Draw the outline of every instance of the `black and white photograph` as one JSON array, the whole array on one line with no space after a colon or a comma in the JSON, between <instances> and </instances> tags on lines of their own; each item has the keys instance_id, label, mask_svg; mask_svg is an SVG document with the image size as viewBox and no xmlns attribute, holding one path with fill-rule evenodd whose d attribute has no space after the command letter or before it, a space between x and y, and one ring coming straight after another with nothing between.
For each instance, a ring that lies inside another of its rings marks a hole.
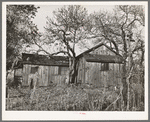
<instances>
[{"instance_id":1,"label":"black and white photograph","mask_svg":"<svg viewBox=\"0 0 150 122\"><path fill-rule=\"evenodd\" d=\"M148 118L148 2L137 1L107 2L92 2L87 2L2 2L2 24L3 28L2 37L2 79L2 120L147 120Z\"/></svg>"}]
</instances>

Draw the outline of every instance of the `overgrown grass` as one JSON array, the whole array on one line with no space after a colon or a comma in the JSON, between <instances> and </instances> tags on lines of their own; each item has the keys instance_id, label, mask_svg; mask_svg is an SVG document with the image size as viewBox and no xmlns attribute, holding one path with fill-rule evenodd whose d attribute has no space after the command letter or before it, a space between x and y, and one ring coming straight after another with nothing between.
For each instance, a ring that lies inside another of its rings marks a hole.
<instances>
[{"instance_id":1,"label":"overgrown grass","mask_svg":"<svg viewBox=\"0 0 150 122\"><path fill-rule=\"evenodd\" d=\"M116 90L108 88L97 88L93 86L89 86L86 84L82 84L78 86L74 85L72 85L64 86L60 85L53 84L47 87L40 87L36 88L35 92L30 91L28 87L23 87L19 90L18 90L14 88L9 89L9 98L6 99L6 110L20 110L41 111L106 111L104 110L111 111L121 111L122 109L121 96L119 96L120 92L119 88ZM133 110L139 110L137 109L133 109L132 105L130 108L131 112ZM140 106L144 106L144 103L143 105Z\"/></svg>"}]
</instances>

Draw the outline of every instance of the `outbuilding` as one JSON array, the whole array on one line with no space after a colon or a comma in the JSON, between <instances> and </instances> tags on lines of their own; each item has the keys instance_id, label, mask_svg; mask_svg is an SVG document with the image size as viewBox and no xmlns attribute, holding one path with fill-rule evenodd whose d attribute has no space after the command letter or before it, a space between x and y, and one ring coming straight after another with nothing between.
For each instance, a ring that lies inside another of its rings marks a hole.
<instances>
[{"instance_id":1,"label":"outbuilding","mask_svg":"<svg viewBox=\"0 0 150 122\"><path fill-rule=\"evenodd\" d=\"M77 78L77 82L86 83L101 87L117 86L121 84L122 74L123 58L117 53L110 48L110 47L103 43L100 43L94 47L84 52L77 56L78 60L78 69Z\"/></svg>"},{"instance_id":2,"label":"outbuilding","mask_svg":"<svg viewBox=\"0 0 150 122\"><path fill-rule=\"evenodd\" d=\"M17 80L16 78L22 79L22 84L23 86L27 86L28 84L28 79L30 74L35 74L33 73L38 72L39 76L38 83L39 86L48 86L51 82L60 83L63 81L66 76L66 72L68 71L69 64L68 57L62 56L54 56L50 57L46 55L29 54L23 53L22 55L22 59L21 66L16 68L15 69L14 77L16 81Z\"/></svg>"},{"instance_id":3,"label":"outbuilding","mask_svg":"<svg viewBox=\"0 0 150 122\"><path fill-rule=\"evenodd\" d=\"M123 58L117 53L104 43L101 43L82 53L76 57L78 62L77 69L77 75L76 82L91 84L97 86L102 87L117 86L121 84L122 76ZM37 70L39 74L39 86L48 86L51 82L60 83L65 79L67 71L69 70L69 61L68 57L60 56L53 56L53 58L46 55L29 54L23 53L22 56L22 62L20 67L15 69L15 78L23 79L22 80L22 85L24 86L28 85L28 79L29 75L35 73Z\"/></svg>"}]
</instances>

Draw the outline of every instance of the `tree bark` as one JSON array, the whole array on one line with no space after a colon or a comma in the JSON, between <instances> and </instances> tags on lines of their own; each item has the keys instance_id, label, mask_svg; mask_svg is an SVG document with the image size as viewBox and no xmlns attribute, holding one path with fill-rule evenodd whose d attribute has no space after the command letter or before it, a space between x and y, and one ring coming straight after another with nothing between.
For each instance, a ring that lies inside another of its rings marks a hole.
<instances>
[{"instance_id":1,"label":"tree bark","mask_svg":"<svg viewBox=\"0 0 150 122\"><path fill-rule=\"evenodd\" d=\"M126 68L126 62L124 62L123 67L122 81L123 87L122 94L123 96L124 106L127 106L127 97L128 85L126 81L126 71L127 73Z\"/></svg>"},{"instance_id":2,"label":"tree bark","mask_svg":"<svg viewBox=\"0 0 150 122\"><path fill-rule=\"evenodd\" d=\"M77 77L76 79L77 75L77 68L78 70L77 66L77 62L76 58L69 58L69 83L77 83Z\"/></svg>"}]
</instances>

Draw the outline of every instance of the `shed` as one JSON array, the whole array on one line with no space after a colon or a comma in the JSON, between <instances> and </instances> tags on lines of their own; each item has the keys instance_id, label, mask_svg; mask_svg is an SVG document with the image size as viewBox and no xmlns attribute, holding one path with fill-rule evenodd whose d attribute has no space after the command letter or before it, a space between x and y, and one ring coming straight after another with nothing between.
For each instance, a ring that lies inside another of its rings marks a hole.
<instances>
[{"instance_id":1,"label":"shed","mask_svg":"<svg viewBox=\"0 0 150 122\"><path fill-rule=\"evenodd\" d=\"M18 83L21 83L23 79L21 78L23 78L22 75L22 70L23 66L22 61L18 61L17 64L14 65L14 81Z\"/></svg>"},{"instance_id":2,"label":"shed","mask_svg":"<svg viewBox=\"0 0 150 122\"><path fill-rule=\"evenodd\" d=\"M104 43L100 43L94 47L84 52L77 56L78 60L78 70L77 81L82 83L86 83L102 87L107 86L105 87L114 85L116 86L121 84L122 70L123 62L123 58Z\"/></svg>"},{"instance_id":3,"label":"shed","mask_svg":"<svg viewBox=\"0 0 150 122\"><path fill-rule=\"evenodd\" d=\"M68 69L69 65L69 62L68 57L62 56L54 56L50 57L46 55L29 54L23 53L22 56L22 67L20 68L16 68L15 71L15 77L22 76L22 84L23 86L27 86L28 84L28 79L29 75L34 73L37 72L39 73L39 77L38 81L39 86L47 86L52 82L62 83L60 82L66 77L66 73Z\"/></svg>"}]
</instances>

